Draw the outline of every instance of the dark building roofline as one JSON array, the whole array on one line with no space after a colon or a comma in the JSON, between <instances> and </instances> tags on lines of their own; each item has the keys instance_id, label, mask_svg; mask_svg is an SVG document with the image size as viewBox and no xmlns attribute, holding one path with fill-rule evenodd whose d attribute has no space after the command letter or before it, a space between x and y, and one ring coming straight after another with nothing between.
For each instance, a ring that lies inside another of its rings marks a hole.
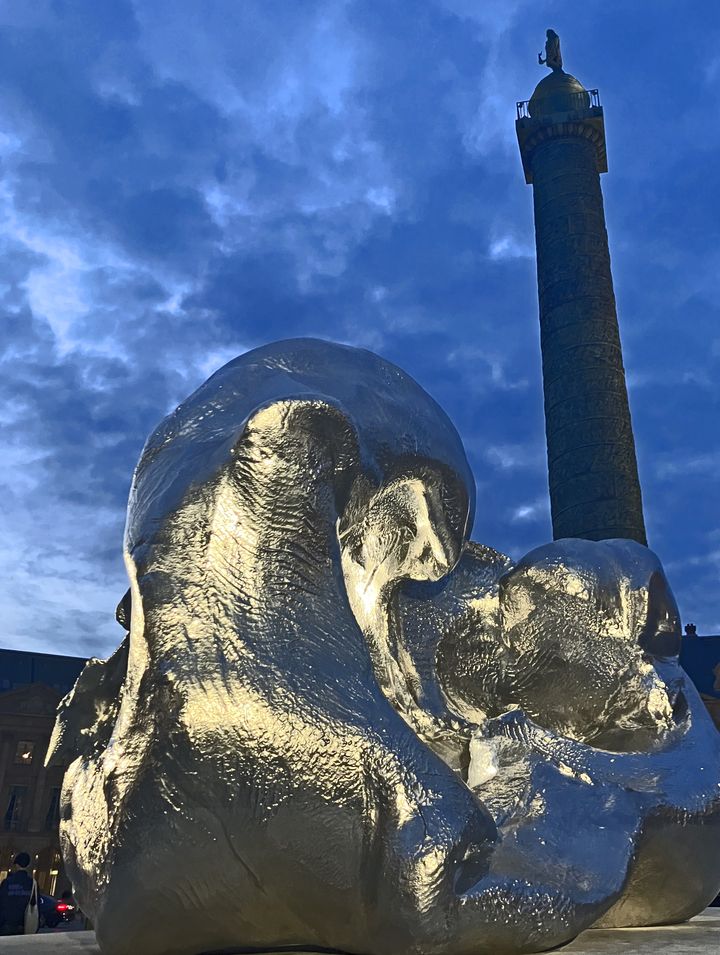
<instances>
[{"instance_id":1,"label":"dark building roofline","mask_svg":"<svg viewBox=\"0 0 720 955\"><path fill-rule=\"evenodd\" d=\"M71 690L87 661L83 657L0 648L0 693L35 684L41 683L64 695Z\"/></svg>"},{"instance_id":2,"label":"dark building roofline","mask_svg":"<svg viewBox=\"0 0 720 955\"><path fill-rule=\"evenodd\" d=\"M88 658L74 655L59 654L37 651L32 651L20 650L13 648L6 648L0 647L0 654L15 654L17 658L30 656L35 657L40 657L55 660L81 661L84 665Z\"/></svg>"}]
</instances>

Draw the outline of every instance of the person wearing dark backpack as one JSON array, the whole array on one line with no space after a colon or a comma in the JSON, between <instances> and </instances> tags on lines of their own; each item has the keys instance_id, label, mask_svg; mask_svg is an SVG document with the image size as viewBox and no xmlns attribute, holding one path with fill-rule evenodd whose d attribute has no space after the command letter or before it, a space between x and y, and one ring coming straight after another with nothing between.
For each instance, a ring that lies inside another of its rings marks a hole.
<instances>
[{"instance_id":1,"label":"person wearing dark backpack","mask_svg":"<svg viewBox=\"0 0 720 955\"><path fill-rule=\"evenodd\" d=\"M26 913L34 892L35 909L37 912L37 890L35 882L29 870L31 862L30 855L24 851L15 856L13 869L0 886L0 936L17 935L25 934L26 928Z\"/></svg>"}]
</instances>

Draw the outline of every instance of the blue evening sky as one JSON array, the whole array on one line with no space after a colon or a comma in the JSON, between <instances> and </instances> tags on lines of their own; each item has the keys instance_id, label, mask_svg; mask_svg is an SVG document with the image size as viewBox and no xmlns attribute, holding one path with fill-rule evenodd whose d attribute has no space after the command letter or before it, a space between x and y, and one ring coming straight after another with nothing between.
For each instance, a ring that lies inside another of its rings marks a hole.
<instances>
[{"instance_id":1,"label":"blue evening sky","mask_svg":"<svg viewBox=\"0 0 720 955\"><path fill-rule=\"evenodd\" d=\"M145 437L163 415L228 359L255 345L287 336L313 335L369 347L404 367L444 406L462 434L478 483L476 538L516 557L549 538L531 192L523 180L514 131L515 101L528 98L546 71L536 64L547 26L561 34L566 69L600 94L605 109L610 172L602 180L650 543L665 563L684 615L701 633L720 632L720 381L718 157L720 153L720 7L713 1L590 0L540 3L509 0L8 0L0 5L0 139L2 226L0 287L3 303L0 421L3 431L0 646L104 656L122 637L112 611L127 586L120 548L129 480Z\"/></svg>"}]
</instances>

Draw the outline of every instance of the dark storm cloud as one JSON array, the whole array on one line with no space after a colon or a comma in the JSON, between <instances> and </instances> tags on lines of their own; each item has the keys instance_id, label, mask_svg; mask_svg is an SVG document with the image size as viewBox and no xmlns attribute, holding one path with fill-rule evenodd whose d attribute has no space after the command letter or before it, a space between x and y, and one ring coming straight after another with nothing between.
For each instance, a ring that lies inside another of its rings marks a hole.
<instances>
[{"instance_id":1,"label":"dark storm cloud","mask_svg":"<svg viewBox=\"0 0 720 955\"><path fill-rule=\"evenodd\" d=\"M6 225L0 272L5 344L0 381L7 460L3 481L5 645L53 648L102 653L117 641L111 610L126 586L120 551L126 494L141 444L157 421L219 365L244 349L275 338L307 334L366 345L402 365L446 407L466 442L478 483L477 538L517 555L549 537L530 189L523 184L513 129L514 106L543 75L534 61L547 25L544 13L528 3L440 0L419 5L402 2L156 2L152 4L61 2L10 5L0 15L2 193ZM618 298L651 541L670 567L683 610L704 629L720 627L720 519L711 488L718 470L717 204L708 190L719 133L702 119L719 70L717 34L696 8L675 24L671 4L655 4L652 17L594 2L553 6L569 69L600 89L606 107L611 171L604 184ZM685 54L661 66L669 45Z\"/></svg>"}]
</instances>

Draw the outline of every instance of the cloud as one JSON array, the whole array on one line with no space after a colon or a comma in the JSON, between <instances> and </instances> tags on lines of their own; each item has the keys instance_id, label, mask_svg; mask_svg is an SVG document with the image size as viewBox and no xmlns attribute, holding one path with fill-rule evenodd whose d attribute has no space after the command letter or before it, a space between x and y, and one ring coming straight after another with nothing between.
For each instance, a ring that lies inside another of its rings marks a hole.
<instances>
[{"instance_id":1,"label":"cloud","mask_svg":"<svg viewBox=\"0 0 720 955\"><path fill-rule=\"evenodd\" d=\"M496 260L522 258L534 258L535 253L535 249L525 242L519 241L511 235L506 234L492 240L489 249L490 258Z\"/></svg>"},{"instance_id":2,"label":"cloud","mask_svg":"<svg viewBox=\"0 0 720 955\"><path fill-rule=\"evenodd\" d=\"M2 593L6 644L79 653L108 652L119 639L112 609L126 587L120 544L130 476L145 438L156 422L225 360L264 341L296 335L315 335L373 348L408 370L447 410L464 439L478 481L477 537L515 556L549 537L531 190L524 184L513 128L516 100L527 98L543 73L535 62L547 25L544 11L527 2L368 0L358 2L265 0L91 4L37 0L0 9L0 53L4 68L0 138L0 294L4 315L0 384L0 425L4 441ZM720 527L715 493L718 405L716 208L707 196L720 134L706 119L691 55L662 71L669 28L682 48L696 50L701 78L710 76L718 40L697 11L686 11L680 23L659 8L652 19L590 0L580 21L557 22L568 67L602 89L612 172L603 179L620 318L651 541L673 566L680 603L702 625L720 619L714 564L688 561L713 551L707 528ZM613 66L609 66L598 36L613 36ZM641 111L628 88L664 109Z\"/></svg>"},{"instance_id":3,"label":"cloud","mask_svg":"<svg viewBox=\"0 0 720 955\"><path fill-rule=\"evenodd\" d=\"M691 478L696 475L705 476L717 479L720 474L720 450L709 453L703 453L686 458L668 459L658 461L656 472L659 480L674 479L681 477Z\"/></svg>"},{"instance_id":4,"label":"cloud","mask_svg":"<svg viewBox=\"0 0 720 955\"><path fill-rule=\"evenodd\" d=\"M534 501L525 503L516 507L511 510L510 519L513 523L520 523L546 521L549 516L550 509L547 498L543 497Z\"/></svg>"},{"instance_id":5,"label":"cloud","mask_svg":"<svg viewBox=\"0 0 720 955\"><path fill-rule=\"evenodd\" d=\"M485 459L493 466L502 471L519 470L529 469L544 472L546 465L546 455L545 448L536 444L531 446L518 444L503 444L501 445L491 445L484 449Z\"/></svg>"}]
</instances>

